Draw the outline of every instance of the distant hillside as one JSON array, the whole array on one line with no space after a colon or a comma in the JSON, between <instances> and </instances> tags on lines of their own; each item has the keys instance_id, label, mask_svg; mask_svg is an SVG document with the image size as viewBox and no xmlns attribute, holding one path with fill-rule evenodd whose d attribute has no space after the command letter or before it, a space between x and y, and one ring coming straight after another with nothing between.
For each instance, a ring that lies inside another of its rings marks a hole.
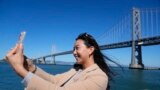
<instances>
[{"instance_id":1,"label":"distant hillside","mask_svg":"<svg viewBox=\"0 0 160 90\"><path fill-rule=\"evenodd\" d=\"M61 65L72 65L76 62L68 62L60 61L56 61L56 64ZM53 64L53 62L52 62L48 60L47 60L45 64ZM44 62L39 62L41 63L37 63L40 64L44 64ZM35 62L34 62L34 63L38 64Z\"/></svg>"},{"instance_id":2,"label":"distant hillside","mask_svg":"<svg viewBox=\"0 0 160 90\"><path fill-rule=\"evenodd\" d=\"M73 65L75 63L73 62L68 62L60 61L56 61L56 64L65 65Z\"/></svg>"}]
</instances>

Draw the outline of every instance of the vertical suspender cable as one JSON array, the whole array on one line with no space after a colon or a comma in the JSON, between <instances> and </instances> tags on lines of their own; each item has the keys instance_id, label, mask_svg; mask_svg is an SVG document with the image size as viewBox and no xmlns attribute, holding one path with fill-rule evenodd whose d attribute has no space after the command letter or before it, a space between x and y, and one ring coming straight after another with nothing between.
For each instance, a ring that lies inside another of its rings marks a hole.
<instances>
[{"instance_id":1,"label":"vertical suspender cable","mask_svg":"<svg viewBox=\"0 0 160 90\"><path fill-rule=\"evenodd\" d=\"M157 37L159 35L158 28L158 20L159 22L158 17L158 9L156 9L156 29Z\"/></svg>"},{"instance_id":2,"label":"vertical suspender cable","mask_svg":"<svg viewBox=\"0 0 160 90\"><path fill-rule=\"evenodd\" d=\"M116 38L115 33L115 28L113 26L113 34L114 38L113 39L113 43L115 43L115 36Z\"/></svg>"},{"instance_id":3,"label":"vertical suspender cable","mask_svg":"<svg viewBox=\"0 0 160 90\"><path fill-rule=\"evenodd\" d=\"M144 17L144 11L141 11L141 33L142 37L145 37L145 28L144 25L145 27L144 22L145 24Z\"/></svg>"},{"instance_id":4,"label":"vertical suspender cable","mask_svg":"<svg viewBox=\"0 0 160 90\"><path fill-rule=\"evenodd\" d=\"M150 11L151 15L151 35L152 37L154 33L153 28L153 10Z\"/></svg>"},{"instance_id":5,"label":"vertical suspender cable","mask_svg":"<svg viewBox=\"0 0 160 90\"><path fill-rule=\"evenodd\" d=\"M149 26L148 21L148 12L146 8L146 37L148 37L148 30Z\"/></svg>"},{"instance_id":6,"label":"vertical suspender cable","mask_svg":"<svg viewBox=\"0 0 160 90\"><path fill-rule=\"evenodd\" d=\"M123 30L122 30L122 21L120 22L120 42L122 42L122 32ZM123 19L122 19L123 20Z\"/></svg>"},{"instance_id":7,"label":"vertical suspender cable","mask_svg":"<svg viewBox=\"0 0 160 90\"><path fill-rule=\"evenodd\" d=\"M120 37L119 31L120 33L120 24L118 22L118 43L120 38L119 35Z\"/></svg>"}]
</instances>

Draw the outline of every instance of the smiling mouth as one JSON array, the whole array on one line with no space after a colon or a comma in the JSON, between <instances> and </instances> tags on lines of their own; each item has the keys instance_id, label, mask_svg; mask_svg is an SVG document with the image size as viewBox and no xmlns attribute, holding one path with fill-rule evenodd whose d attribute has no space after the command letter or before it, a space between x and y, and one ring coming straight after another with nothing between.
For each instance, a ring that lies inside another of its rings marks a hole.
<instances>
[{"instance_id":1,"label":"smiling mouth","mask_svg":"<svg viewBox=\"0 0 160 90\"><path fill-rule=\"evenodd\" d=\"M79 59L79 55L74 55L74 56L76 59L77 61Z\"/></svg>"}]
</instances>

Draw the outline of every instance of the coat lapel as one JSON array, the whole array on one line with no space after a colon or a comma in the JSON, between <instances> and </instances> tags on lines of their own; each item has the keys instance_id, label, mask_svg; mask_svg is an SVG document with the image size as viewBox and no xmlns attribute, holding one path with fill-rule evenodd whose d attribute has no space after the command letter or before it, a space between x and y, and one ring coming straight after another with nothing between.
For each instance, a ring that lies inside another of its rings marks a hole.
<instances>
[{"instance_id":1,"label":"coat lapel","mask_svg":"<svg viewBox=\"0 0 160 90\"><path fill-rule=\"evenodd\" d=\"M76 81L83 78L85 75L86 77L86 74L97 69L98 68L97 64L94 64L92 65L84 70L85 71L82 71L80 75L77 79L75 77ZM70 69L72 70L67 73L69 74L65 76L59 83L60 87L61 86L66 82L69 80L71 79L69 78L71 78L75 75L77 71L74 69Z\"/></svg>"},{"instance_id":2,"label":"coat lapel","mask_svg":"<svg viewBox=\"0 0 160 90\"><path fill-rule=\"evenodd\" d=\"M94 64L84 70L78 75L75 77L74 76L74 81L79 81L77 80L85 79L85 78L87 74L88 73L93 71L97 69L98 68L100 68L96 65L98 64Z\"/></svg>"},{"instance_id":3,"label":"coat lapel","mask_svg":"<svg viewBox=\"0 0 160 90\"><path fill-rule=\"evenodd\" d=\"M98 65L96 64L94 64L84 70L79 78L83 77L84 76L88 73L97 69L98 67Z\"/></svg>"},{"instance_id":4,"label":"coat lapel","mask_svg":"<svg viewBox=\"0 0 160 90\"><path fill-rule=\"evenodd\" d=\"M71 69L68 73L58 84L61 86L62 85L68 80L76 74L76 73L75 69Z\"/></svg>"}]
</instances>

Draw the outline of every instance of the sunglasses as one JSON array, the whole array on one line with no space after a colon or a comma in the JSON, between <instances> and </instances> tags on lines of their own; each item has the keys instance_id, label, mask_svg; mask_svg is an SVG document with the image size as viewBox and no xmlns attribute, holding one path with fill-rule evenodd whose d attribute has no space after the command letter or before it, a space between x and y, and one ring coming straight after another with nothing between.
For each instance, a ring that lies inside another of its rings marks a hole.
<instances>
[{"instance_id":1,"label":"sunglasses","mask_svg":"<svg viewBox=\"0 0 160 90\"><path fill-rule=\"evenodd\" d=\"M86 46L93 46L95 41L95 40L90 34L86 33L81 33L83 34L80 34L76 40L79 39L81 39L85 41L86 42L84 42Z\"/></svg>"}]
</instances>

